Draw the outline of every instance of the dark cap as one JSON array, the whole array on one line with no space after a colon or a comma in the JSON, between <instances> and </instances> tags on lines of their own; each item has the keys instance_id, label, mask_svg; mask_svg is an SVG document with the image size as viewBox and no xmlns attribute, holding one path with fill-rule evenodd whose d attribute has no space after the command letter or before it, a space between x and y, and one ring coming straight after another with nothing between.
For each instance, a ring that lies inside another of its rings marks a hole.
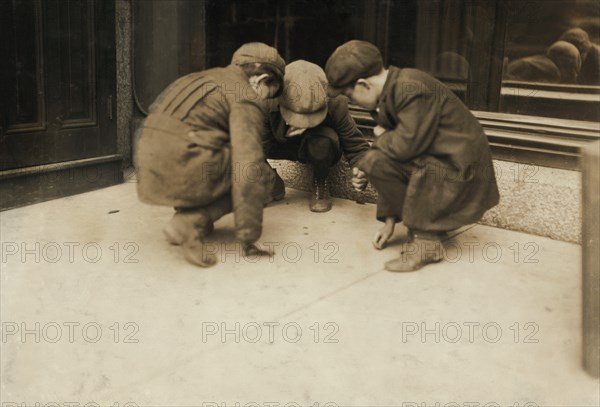
<instances>
[{"instance_id":1,"label":"dark cap","mask_svg":"<svg viewBox=\"0 0 600 407\"><path fill-rule=\"evenodd\" d=\"M287 124L299 128L310 128L315 127L323 122L327 114L327 82L324 71L317 65L303 60L298 60L287 65L284 78L284 89L282 94L279 99L280 105L280 112Z\"/></svg>"},{"instance_id":2,"label":"dark cap","mask_svg":"<svg viewBox=\"0 0 600 407\"><path fill-rule=\"evenodd\" d=\"M362 78L366 78L380 73L383 68L383 62L381 54L378 48L374 45L368 42L359 40L353 40L343 44L336 49L329 58L326 64L325 69L326 75L330 85L330 91L338 91Z\"/></svg>"},{"instance_id":3,"label":"dark cap","mask_svg":"<svg viewBox=\"0 0 600 407\"><path fill-rule=\"evenodd\" d=\"M239 49L235 51L232 57L231 64L236 65L242 65L250 63L258 63L269 64L275 67L283 74L285 71L285 62L276 49L263 43L257 42L243 44Z\"/></svg>"}]
</instances>

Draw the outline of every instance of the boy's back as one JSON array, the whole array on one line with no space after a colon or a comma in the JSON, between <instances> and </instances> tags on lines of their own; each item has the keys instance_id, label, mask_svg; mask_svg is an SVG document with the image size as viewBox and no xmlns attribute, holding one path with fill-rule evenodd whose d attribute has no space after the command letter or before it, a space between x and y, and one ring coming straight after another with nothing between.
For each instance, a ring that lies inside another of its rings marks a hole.
<instances>
[{"instance_id":1,"label":"boy's back","mask_svg":"<svg viewBox=\"0 0 600 407\"><path fill-rule=\"evenodd\" d=\"M434 156L441 162L459 170L469 167L472 171L481 162L488 162L484 156L489 154L487 139L481 125L471 112L446 85L424 72L416 69L407 68L401 69L391 65L385 86L379 100L378 111L375 118L382 127L392 130L383 134L375 140L374 146L397 160L404 161L412 160L423 154ZM486 168L477 168L478 171Z\"/></svg>"},{"instance_id":2,"label":"boy's back","mask_svg":"<svg viewBox=\"0 0 600 407\"><path fill-rule=\"evenodd\" d=\"M187 75L177 80L161 93L150 108L150 113L142 125L140 138L144 138L138 152L139 181L138 188L140 199L150 203L180 207L191 207L205 205L230 191L256 210L261 210L263 197L256 197L256 203L252 202L257 192L266 189L266 177L261 184L257 177L253 185L249 185L247 177L236 177L235 171L262 165L263 159L261 140L264 123L264 113L261 109L256 92L248 85L247 78L239 67L231 65L224 68L215 68ZM164 154L169 149L174 150L172 154Z\"/></svg>"},{"instance_id":3,"label":"boy's back","mask_svg":"<svg viewBox=\"0 0 600 407\"><path fill-rule=\"evenodd\" d=\"M238 129L230 129L229 115L236 108L236 114L246 114L249 118L256 117L246 128L251 131L259 127L264 114L256 93L248 83L243 71L238 67L231 65L189 74L176 80L160 94L150 108L149 120L154 122L153 116L170 116L188 125L195 131L201 132L203 139L225 143L230 141L230 131Z\"/></svg>"}]
</instances>

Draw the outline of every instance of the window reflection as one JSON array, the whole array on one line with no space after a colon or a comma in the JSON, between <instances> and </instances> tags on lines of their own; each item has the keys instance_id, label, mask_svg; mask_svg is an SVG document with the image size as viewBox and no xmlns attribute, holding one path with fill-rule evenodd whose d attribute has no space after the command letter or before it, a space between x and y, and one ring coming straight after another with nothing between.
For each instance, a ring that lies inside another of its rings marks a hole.
<instances>
[{"instance_id":1,"label":"window reflection","mask_svg":"<svg viewBox=\"0 0 600 407\"><path fill-rule=\"evenodd\" d=\"M302 0L206 0L205 50L207 67L227 65L232 53L242 42L259 41L274 45L288 62L303 58L322 66L337 46L351 39L367 40L379 46L386 64L421 69L440 79L471 109L580 120L597 121L600 95L600 4L597 0Z\"/></svg>"},{"instance_id":2,"label":"window reflection","mask_svg":"<svg viewBox=\"0 0 600 407\"><path fill-rule=\"evenodd\" d=\"M429 73L448 85L458 97L465 101L472 74L469 61L472 54L474 40L474 34L472 29L476 16L473 3L465 0L447 0L445 1L435 1L419 2L417 12L416 61L416 67Z\"/></svg>"},{"instance_id":3,"label":"window reflection","mask_svg":"<svg viewBox=\"0 0 600 407\"><path fill-rule=\"evenodd\" d=\"M600 86L600 51L598 33L600 26L600 7L596 0L560 1L547 2L538 0L519 3L515 3L508 20L507 31L507 43L505 53L504 79L514 81L593 86Z\"/></svg>"}]
</instances>

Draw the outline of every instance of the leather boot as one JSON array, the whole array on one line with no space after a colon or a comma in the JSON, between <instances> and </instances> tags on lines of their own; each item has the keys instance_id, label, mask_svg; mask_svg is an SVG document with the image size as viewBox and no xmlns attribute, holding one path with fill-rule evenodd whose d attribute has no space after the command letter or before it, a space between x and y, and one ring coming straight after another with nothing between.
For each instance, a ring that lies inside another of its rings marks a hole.
<instances>
[{"instance_id":1,"label":"leather boot","mask_svg":"<svg viewBox=\"0 0 600 407\"><path fill-rule=\"evenodd\" d=\"M328 181L327 179L321 179L313 178L309 207L312 212L326 212L330 210L332 206L332 201L331 199Z\"/></svg>"},{"instance_id":2,"label":"leather boot","mask_svg":"<svg viewBox=\"0 0 600 407\"><path fill-rule=\"evenodd\" d=\"M418 270L428 264L438 262L443 259L443 246L442 237L446 235L443 231L442 233L432 232L412 231L413 239L411 243L404 244L400 257L389 261L385 263L385 270L393 272L408 272Z\"/></svg>"}]
</instances>

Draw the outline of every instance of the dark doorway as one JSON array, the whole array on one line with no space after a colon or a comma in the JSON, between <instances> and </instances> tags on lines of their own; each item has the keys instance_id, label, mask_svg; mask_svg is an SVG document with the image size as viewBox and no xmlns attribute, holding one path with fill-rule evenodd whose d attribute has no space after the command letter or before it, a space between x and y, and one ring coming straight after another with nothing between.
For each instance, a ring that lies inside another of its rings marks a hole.
<instances>
[{"instance_id":1,"label":"dark doorway","mask_svg":"<svg viewBox=\"0 0 600 407\"><path fill-rule=\"evenodd\" d=\"M8 0L0 2L1 54L4 58L0 81L2 100L0 125L0 210L108 186L123 181L120 170L121 158L117 156L116 103L115 2L102 0Z\"/></svg>"},{"instance_id":2,"label":"dark doorway","mask_svg":"<svg viewBox=\"0 0 600 407\"><path fill-rule=\"evenodd\" d=\"M2 81L7 89L3 94L6 105L1 120L1 169L13 169L112 154L116 153L116 122L114 118L116 81L115 76L114 1L8 0L0 4L2 20L1 25L5 72Z\"/></svg>"}]
</instances>

